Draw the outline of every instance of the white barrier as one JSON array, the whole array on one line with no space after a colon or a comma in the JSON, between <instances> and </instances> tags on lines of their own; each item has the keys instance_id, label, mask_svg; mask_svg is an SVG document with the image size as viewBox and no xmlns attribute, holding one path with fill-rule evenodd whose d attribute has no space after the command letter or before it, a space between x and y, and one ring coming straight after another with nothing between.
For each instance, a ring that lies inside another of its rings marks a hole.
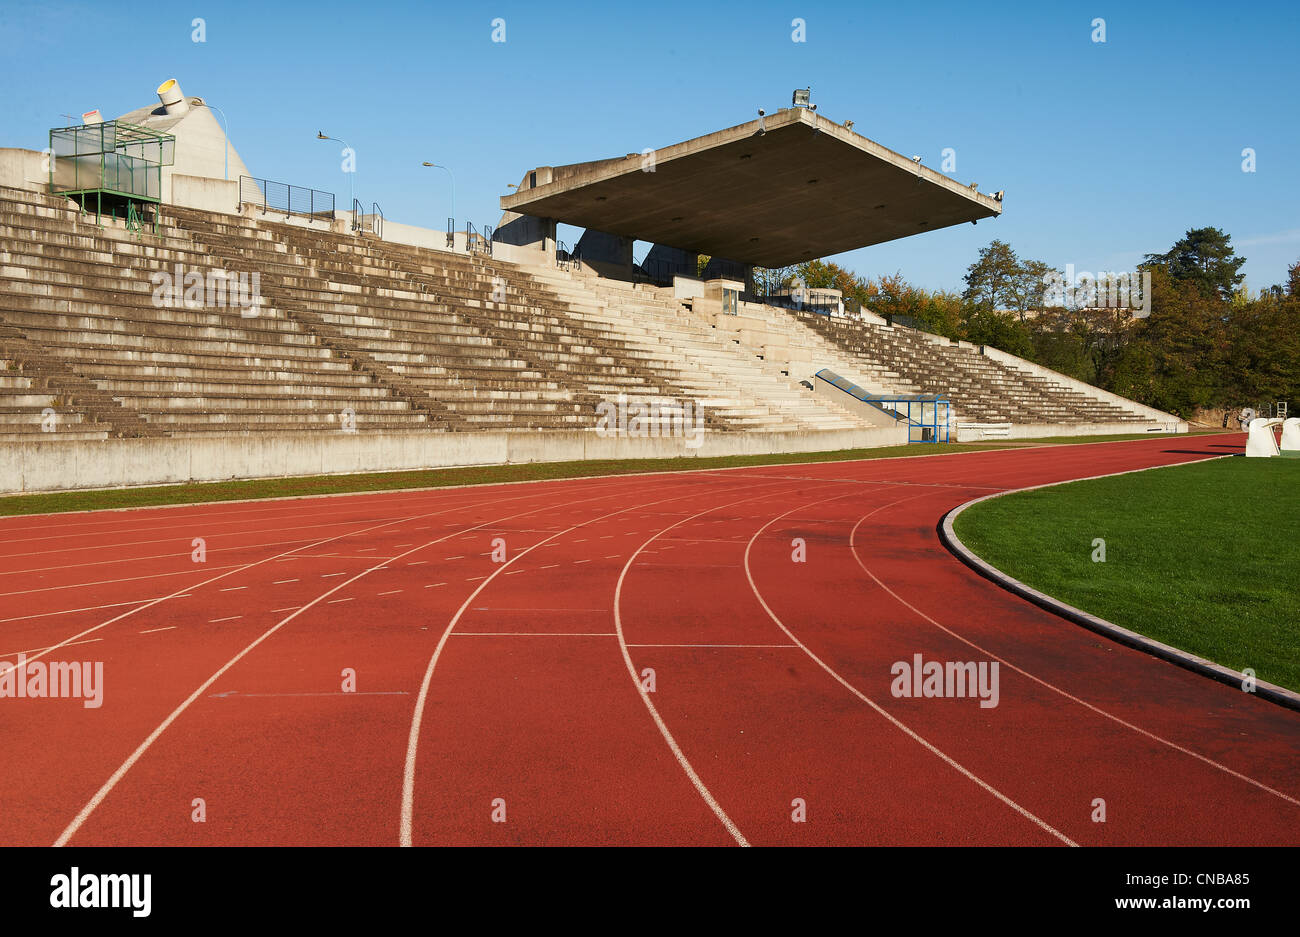
<instances>
[{"instance_id":1,"label":"white barrier","mask_svg":"<svg viewBox=\"0 0 1300 937\"><path fill-rule=\"evenodd\" d=\"M1010 439L1012 428L1012 423L957 423L956 441L970 441L986 439Z\"/></svg>"},{"instance_id":2,"label":"white barrier","mask_svg":"<svg viewBox=\"0 0 1300 937\"><path fill-rule=\"evenodd\" d=\"M1270 457L1280 455L1278 444L1273 431L1274 426L1283 424L1283 420L1275 418L1255 418L1248 422L1248 439L1245 453L1247 457Z\"/></svg>"},{"instance_id":3,"label":"white barrier","mask_svg":"<svg viewBox=\"0 0 1300 937\"><path fill-rule=\"evenodd\" d=\"M1280 454L1285 457L1300 458L1300 417L1292 417L1284 419L1280 445Z\"/></svg>"}]
</instances>

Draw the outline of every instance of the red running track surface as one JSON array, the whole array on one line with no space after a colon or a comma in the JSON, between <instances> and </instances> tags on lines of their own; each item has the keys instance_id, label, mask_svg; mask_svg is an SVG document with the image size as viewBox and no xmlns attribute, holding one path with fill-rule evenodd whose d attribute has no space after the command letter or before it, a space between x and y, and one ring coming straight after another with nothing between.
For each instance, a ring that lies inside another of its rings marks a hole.
<instances>
[{"instance_id":1,"label":"red running track surface","mask_svg":"<svg viewBox=\"0 0 1300 937\"><path fill-rule=\"evenodd\" d=\"M987 492L1241 452L1243 436L1231 435L466 488L0 519L1 670L25 649L30 660L104 662L102 706L88 709L77 699L0 699L5 765L0 780L0 841L9 844L1263 844L1300 843L1300 715L1081 630L978 577L941 547L935 525L950 508ZM999 705L982 709L976 699L895 699L891 666L919 654L926 661L999 662ZM806 562L793 562L795 538L805 541ZM1105 800L1106 822L1093 822L1096 800Z\"/></svg>"}]
</instances>

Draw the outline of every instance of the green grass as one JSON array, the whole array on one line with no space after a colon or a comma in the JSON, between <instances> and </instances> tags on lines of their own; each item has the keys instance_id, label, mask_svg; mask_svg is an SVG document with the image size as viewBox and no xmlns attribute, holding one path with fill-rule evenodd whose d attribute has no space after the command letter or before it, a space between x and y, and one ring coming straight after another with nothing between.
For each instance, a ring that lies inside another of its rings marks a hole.
<instances>
[{"instance_id":1,"label":"green grass","mask_svg":"<svg viewBox=\"0 0 1300 937\"><path fill-rule=\"evenodd\" d=\"M954 530L967 547L1000 570L1042 592L1129 629L1235 669L1253 668L1260 679L1300 691L1300 460L1228 458L1058 486L999 497L970 508L957 519ZM1105 562L1093 562L1094 537L1105 540Z\"/></svg>"}]
</instances>

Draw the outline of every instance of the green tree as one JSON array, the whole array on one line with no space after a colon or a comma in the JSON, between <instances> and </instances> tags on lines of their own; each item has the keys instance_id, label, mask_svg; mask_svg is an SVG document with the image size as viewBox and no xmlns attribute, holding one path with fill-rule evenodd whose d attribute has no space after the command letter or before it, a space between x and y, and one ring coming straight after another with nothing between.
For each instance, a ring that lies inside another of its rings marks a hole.
<instances>
[{"instance_id":1,"label":"green tree","mask_svg":"<svg viewBox=\"0 0 1300 937\"><path fill-rule=\"evenodd\" d=\"M1165 254L1146 254L1145 267L1163 267L1173 281L1195 284L1204 290L1215 293L1224 300L1230 300L1244 279L1240 269L1246 258L1236 256L1231 244L1231 236L1216 227L1191 229Z\"/></svg>"},{"instance_id":2,"label":"green tree","mask_svg":"<svg viewBox=\"0 0 1300 937\"><path fill-rule=\"evenodd\" d=\"M1020 259L1008 243L995 239L986 247L981 249L978 259L969 267L965 277L966 288L962 297L967 303L986 312L1013 311L1023 323L1029 311L1042 309L1046 287L1046 277L1053 268L1041 261Z\"/></svg>"}]
</instances>

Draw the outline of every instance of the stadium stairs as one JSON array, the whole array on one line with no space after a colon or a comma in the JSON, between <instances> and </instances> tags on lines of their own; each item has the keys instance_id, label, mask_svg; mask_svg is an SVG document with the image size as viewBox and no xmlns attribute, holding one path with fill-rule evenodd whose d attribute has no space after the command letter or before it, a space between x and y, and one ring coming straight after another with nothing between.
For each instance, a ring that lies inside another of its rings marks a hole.
<instances>
[{"instance_id":1,"label":"stadium stairs","mask_svg":"<svg viewBox=\"0 0 1300 937\"><path fill-rule=\"evenodd\" d=\"M870 318L834 317L757 303L743 302L736 316L715 311L716 303L675 299L671 288L624 282L557 270L537 270L533 274L569 301L578 312L630 341L673 347L678 358L697 362L694 374L727 374L732 387L757 388L761 381L811 380L816 371L826 367L876 395L942 394L950 400L956 422L1073 426L1175 422L1177 418L1118 400L1100 391L1091 394L1069 379L1026 363L1021 367L981 354L977 348L910 329L873 322ZM795 398L787 404L794 410L808 406L810 400ZM815 403L837 410L831 402L819 396ZM718 355L730 362L721 366Z\"/></svg>"},{"instance_id":2,"label":"stadium stairs","mask_svg":"<svg viewBox=\"0 0 1300 937\"><path fill-rule=\"evenodd\" d=\"M875 393L947 393L961 419L1021 423L1114 423L1145 418L1076 389L911 330L745 303L740 316L722 316L702 301L679 301L670 289L600 278L549 267L525 267L483 255L436 251L262 218L162 206L158 235L128 231L122 221L91 222L67 199L0 186L0 440L30 440L56 420L58 440L122 437L194 437L353 428L360 433L593 430L598 404L623 397L667 402L663 419L672 419L676 401L697 400L711 432L811 434L867 428L855 414L798 383L825 366ZM211 301L160 303L156 275L179 270L257 279L261 303L254 311Z\"/></svg>"},{"instance_id":3,"label":"stadium stairs","mask_svg":"<svg viewBox=\"0 0 1300 937\"><path fill-rule=\"evenodd\" d=\"M672 419L674 401L698 400L710 431L812 431L860 427L850 413L815 397L688 318L674 303L553 282L482 255L451 254L247 217L163 206L159 237L129 233L121 222L89 223L66 199L0 187L0 358L10 380L0 386L0 435L23 436L41 429L33 414L53 406L61 419L58 438L169 436L336 429L348 418L360 432L591 429L597 421L596 404L619 397L666 402L664 419ZM155 273L171 274L181 270L258 276L261 305L254 311L202 302L172 305L157 302Z\"/></svg>"}]
</instances>

